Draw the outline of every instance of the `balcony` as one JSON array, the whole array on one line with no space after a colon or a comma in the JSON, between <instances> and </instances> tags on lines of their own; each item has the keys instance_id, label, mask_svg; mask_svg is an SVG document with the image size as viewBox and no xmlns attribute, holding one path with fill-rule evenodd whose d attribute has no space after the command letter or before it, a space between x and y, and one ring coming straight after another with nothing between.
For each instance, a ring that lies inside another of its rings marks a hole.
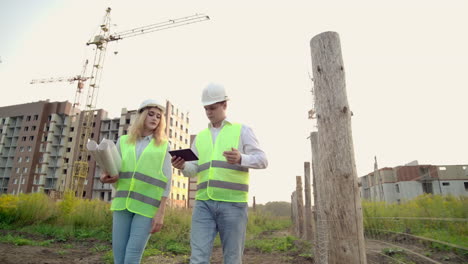
<instances>
[{"instance_id":1,"label":"balcony","mask_svg":"<svg viewBox=\"0 0 468 264\"><path fill-rule=\"evenodd\" d=\"M11 147L8 154L9 157L14 157L16 153L16 147Z\"/></svg>"},{"instance_id":2,"label":"balcony","mask_svg":"<svg viewBox=\"0 0 468 264\"><path fill-rule=\"evenodd\" d=\"M56 179L46 179L45 182L44 188L47 189L55 189L56 181Z\"/></svg>"}]
</instances>

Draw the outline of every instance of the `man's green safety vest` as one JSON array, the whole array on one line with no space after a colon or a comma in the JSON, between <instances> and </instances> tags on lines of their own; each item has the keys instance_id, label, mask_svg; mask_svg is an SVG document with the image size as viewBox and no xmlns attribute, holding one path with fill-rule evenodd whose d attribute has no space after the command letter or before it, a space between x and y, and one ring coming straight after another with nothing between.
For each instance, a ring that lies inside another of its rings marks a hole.
<instances>
[{"instance_id":1,"label":"man's green safety vest","mask_svg":"<svg viewBox=\"0 0 468 264\"><path fill-rule=\"evenodd\" d=\"M160 205L160 201L167 184L167 179L164 175L162 169L166 155L167 147L167 141L159 146L154 145L154 139L152 139L148 145L143 151L137 161L136 157L135 144L130 144L127 142L128 136L125 135L120 138L120 148L122 156L122 163L117 184L117 191L111 206L111 210L122 210L126 209L131 212L136 213L151 218L155 215Z\"/></svg>"},{"instance_id":2,"label":"man's green safety vest","mask_svg":"<svg viewBox=\"0 0 468 264\"><path fill-rule=\"evenodd\" d=\"M225 123L217 137L214 146L212 139L210 130L208 128L200 132L196 138L196 146L199 156L197 177L198 176L196 200L213 200L231 202L248 202L249 176L248 168L235 164L229 164L223 154L224 151L231 151L232 148L238 148L242 125L233 123Z\"/></svg>"}]
</instances>

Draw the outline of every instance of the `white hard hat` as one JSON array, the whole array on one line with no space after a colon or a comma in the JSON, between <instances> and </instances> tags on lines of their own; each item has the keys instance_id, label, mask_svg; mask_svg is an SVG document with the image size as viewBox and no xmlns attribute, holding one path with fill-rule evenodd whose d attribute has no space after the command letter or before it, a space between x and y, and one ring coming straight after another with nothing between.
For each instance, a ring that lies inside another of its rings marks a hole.
<instances>
[{"instance_id":1,"label":"white hard hat","mask_svg":"<svg viewBox=\"0 0 468 264\"><path fill-rule=\"evenodd\" d=\"M152 99L148 99L144 101L143 101L138 109L138 112L141 113L145 108L150 107L156 107L160 109L164 112L165 112L165 107L160 103L156 100Z\"/></svg>"},{"instance_id":2,"label":"white hard hat","mask_svg":"<svg viewBox=\"0 0 468 264\"><path fill-rule=\"evenodd\" d=\"M202 95L202 99L201 99L203 106L205 106L210 105L215 103L229 100L228 96L226 94L225 90L223 86L218 84L210 83L204 89Z\"/></svg>"}]
</instances>

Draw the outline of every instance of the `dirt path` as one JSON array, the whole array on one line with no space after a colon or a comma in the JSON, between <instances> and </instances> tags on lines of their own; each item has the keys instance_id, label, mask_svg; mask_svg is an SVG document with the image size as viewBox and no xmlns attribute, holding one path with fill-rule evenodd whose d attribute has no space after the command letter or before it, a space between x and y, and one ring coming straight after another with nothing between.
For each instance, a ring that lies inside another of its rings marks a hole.
<instances>
[{"instance_id":1,"label":"dirt path","mask_svg":"<svg viewBox=\"0 0 468 264\"><path fill-rule=\"evenodd\" d=\"M59 264L68 263L66 264L84 263L88 264L95 263L103 263L102 257L105 254L101 253L93 253L89 247L77 247L68 249L55 246L50 247L34 246L30 246L26 245L20 246L9 244L0 243L0 263L5 264Z\"/></svg>"}]
</instances>

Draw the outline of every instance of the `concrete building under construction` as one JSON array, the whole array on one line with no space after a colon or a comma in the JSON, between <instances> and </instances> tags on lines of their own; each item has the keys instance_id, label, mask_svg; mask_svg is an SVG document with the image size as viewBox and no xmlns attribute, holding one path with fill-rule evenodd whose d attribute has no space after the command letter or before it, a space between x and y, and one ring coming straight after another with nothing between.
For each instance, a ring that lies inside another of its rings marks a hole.
<instances>
[{"instance_id":1,"label":"concrete building under construction","mask_svg":"<svg viewBox=\"0 0 468 264\"><path fill-rule=\"evenodd\" d=\"M70 102L58 102L41 101L37 102L10 106L0 107L0 192L13 194L35 192L47 192L55 187L56 182L66 174L66 165L72 157L73 144L68 138L72 112L72 108Z\"/></svg>"},{"instance_id":2,"label":"concrete building under construction","mask_svg":"<svg viewBox=\"0 0 468 264\"><path fill-rule=\"evenodd\" d=\"M65 188L71 186L73 161L78 159L81 152L77 138L83 135L83 113L73 108L71 102L58 102L40 101L31 103L0 107L0 193L8 193L12 194L36 192L44 192L53 196L55 192L63 192ZM99 142L105 138L117 142L118 137L126 134L131 123L136 116L137 111L122 108L120 118L108 118L108 113L103 109L93 111L94 118L89 138ZM190 143L189 132L189 114L180 110L170 102L166 100L166 115L167 125L166 132L168 136L171 149L177 149L188 148ZM88 155L87 159L89 170L83 188L83 197L110 201L112 196L112 189L110 184L103 184L99 181L100 171L92 157ZM188 179L182 176L179 170L173 168L172 183L172 188L170 196L170 205L180 207L186 207L188 202Z\"/></svg>"}]
</instances>

